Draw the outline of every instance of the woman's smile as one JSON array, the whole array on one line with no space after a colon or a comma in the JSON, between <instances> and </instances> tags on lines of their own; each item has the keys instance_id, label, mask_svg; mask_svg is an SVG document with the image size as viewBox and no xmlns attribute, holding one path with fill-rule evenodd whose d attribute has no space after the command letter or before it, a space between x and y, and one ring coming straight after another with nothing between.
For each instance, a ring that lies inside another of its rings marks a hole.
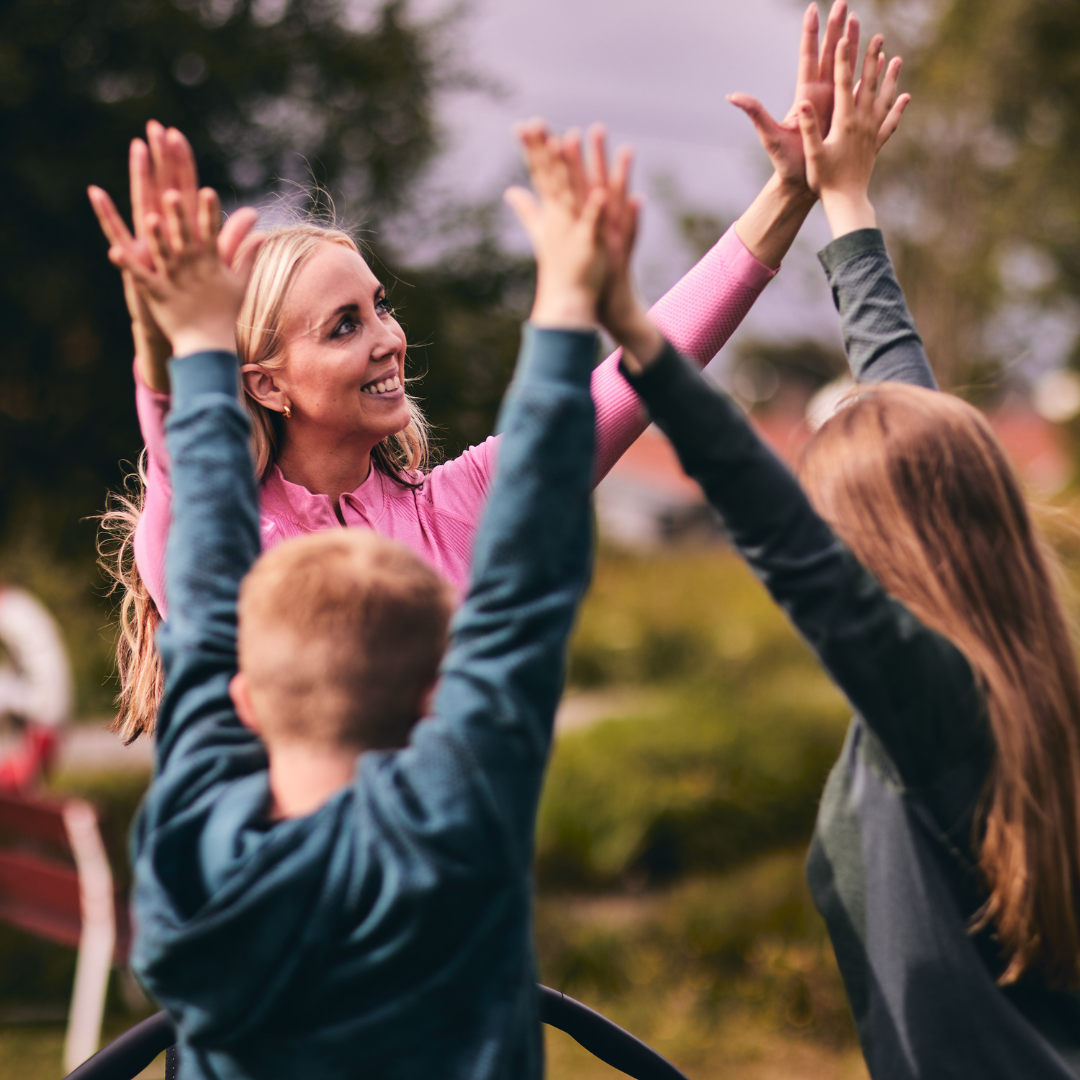
<instances>
[{"instance_id":1,"label":"woman's smile","mask_svg":"<svg viewBox=\"0 0 1080 1080\"><path fill-rule=\"evenodd\" d=\"M400 377L396 372L392 374L370 382L361 387L361 393L371 396L394 400L398 400L404 396L404 391Z\"/></svg>"}]
</instances>

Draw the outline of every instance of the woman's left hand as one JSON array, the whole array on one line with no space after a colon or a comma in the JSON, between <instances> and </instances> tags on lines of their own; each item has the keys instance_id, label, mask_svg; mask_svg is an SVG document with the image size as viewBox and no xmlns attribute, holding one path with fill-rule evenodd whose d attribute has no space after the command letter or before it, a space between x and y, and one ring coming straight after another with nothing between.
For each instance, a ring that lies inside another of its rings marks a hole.
<instances>
[{"instance_id":1,"label":"woman's left hand","mask_svg":"<svg viewBox=\"0 0 1080 1080\"><path fill-rule=\"evenodd\" d=\"M824 41L819 51L819 18L816 2L811 4L804 15L794 104L782 122L777 122L757 99L743 93L733 93L727 98L749 116L780 180L786 184L805 191L807 187L803 142L799 122L799 106L806 101L812 102L822 133L827 134L831 124L834 106L834 61L837 44L846 35L853 67L859 44L859 23L856 15L848 16L846 0L835 0L828 19Z\"/></svg>"}]
</instances>

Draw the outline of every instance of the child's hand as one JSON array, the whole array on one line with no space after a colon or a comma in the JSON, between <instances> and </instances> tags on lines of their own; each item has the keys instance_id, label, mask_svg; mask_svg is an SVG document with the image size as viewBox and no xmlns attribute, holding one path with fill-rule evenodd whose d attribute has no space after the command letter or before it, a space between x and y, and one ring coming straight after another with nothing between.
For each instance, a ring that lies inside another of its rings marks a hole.
<instances>
[{"instance_id":1,"label":"child's hand","mask_svg":"<svg viewBox=\"0 0 1080 1080\"><path fill-rule=\"evenodd\" d=\"M751 120L780 180L805 192L807 185L804 152L799 120L799 107L808 100L815 110L823 136L829 132L834 110L834 64L838 42L844 36L850 45L849 54L853 59L857 54L860 28L856 15L848 17L846 0L835 0L828 19L824 41L819 52L819 17L816 0L808 8L804 16L794 103L784 120L778 123L757 99L742 93L731 94L727 99L745 112Z\"/></svg>"},{"instance_id":2,"label":"child's hand","mask_svg":"<svg viewBox=\"0 0 1080 1080\"><path fill-rule=\"evenodd\" d=\"M513 208L530 238L537 262L537 288L531 319L535 325L556 328L582 328L596 325L598 299L604 282L606 258L600 232L607 189L587 182L581 160L580 143L574 136L562 141L549 133L542 121L534 120L517 128L535 194L521 187L510 187L505 194L506 202Z\"/></svg>"},{"instance_id":3,"label":"child's hand","mask_svg":"<svg viewBox=\"0 0 1080 1080\"><path fill-rule=\"evenodd\" d=\"M603 187L608 191L601 233L606 253L607 271L600 299L599 316L601 324L623 349L626 361L633 371L642 360L646 364L658 355L663 345L663 338L650 320L633 284L631 262L642 204L640 197L629 195L629 184L633 153L630 147L620 147L609 175L604 130L598 125L590 129L591 155L589 181L592 186Z\"/></svg>"},{"instance_id":4,"label":"child's hand","mask_svg":"<svg viewBox=\"0 0 1080 1080\"><path fill-rule=\"evenodd\" d=\"M855 87L847 39L842 40L837 47L835 67L836 83L836 101L831 129L824 139L814 108L809 101L800 105L799 118L807 165L807 180L810 187L821 199L835 237L863 228L876 228L876 217L868 195L868 186L878 152L898 126L911 95L895 97L902 59L895 57L885 69L882 37L876 34L867 49L861 81Z\"/></svg>"},{"instance_id":5,"label":"child's hand","mask_svg":"<svg viewBox=\"0 0 1080 1080\"><path fill-rule=\"evenodd\" d=\"M245 248L234 270L225 265L218 252L220 205L213 189L197 191L194 218L181 191L169 189L161 196L163 215L149 213L146 219L146 242L152 267L147 268L139 243L129 236L109 249L110 260L133 279L155 322L172 344L173 355L182 356L206 350L235 351L235 325L259 243L257 238ZM255 223L255 213L249 210L244 215L247 233Z\"/></svg>"}]
</instances>

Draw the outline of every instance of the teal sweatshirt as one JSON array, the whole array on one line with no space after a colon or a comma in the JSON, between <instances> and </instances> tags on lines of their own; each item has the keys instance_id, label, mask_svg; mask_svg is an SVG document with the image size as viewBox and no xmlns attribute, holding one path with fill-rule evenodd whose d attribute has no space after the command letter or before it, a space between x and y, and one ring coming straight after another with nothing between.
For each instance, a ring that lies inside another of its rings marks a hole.
<instances>
[{"instance_id":1,"label":"teal sweatshirt","mask_svg":"<svg viewBox=\"0 0 1080 1080\"><path fill-rule=\"evenodd\" d=\"M233 354L204 353L173 361L173 411L166 426L174 489L174 519L167 550L168 621L158 633L166 680L158 727L156 774L134 830L134 970L178 1022L181 1080L325 1080L362 1077L526 1080L543 1076L530 912L534 820L564 676L565 643L591 570L590 497L595 415L588 385L597 350L596 334L526 328L518 370L500 417L505 434L488 508L477 539L471 590L456 617L431 716L418 724L406 749L361 754L351 783L310 816L271 822L266 753L260 741L240 724L227 693L236 665L236 609L239 583L259 553L258 502Z\"/></svg>"}]
</instances>

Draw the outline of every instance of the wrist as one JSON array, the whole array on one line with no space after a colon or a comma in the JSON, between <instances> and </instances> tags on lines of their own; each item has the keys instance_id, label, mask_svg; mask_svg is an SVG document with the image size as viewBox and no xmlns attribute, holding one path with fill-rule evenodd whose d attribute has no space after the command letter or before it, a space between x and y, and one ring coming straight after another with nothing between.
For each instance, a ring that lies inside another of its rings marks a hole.
<instances>
[{"instance_id":1,"label":"wrist","mask_svg":"<svg viewBox=\"0 0 1080 1080\"><path fill-rule=\"evenodd\" d=\"M176 331L172 335L172 355L177 358L210 351L236 352L235 327L230 323L228 326L194 328Z\"/></svg>"},{"instance_id":2,"label":"wrist","mask_svg":"<svg viewBox=\"0 0 1080 1080\"><path fill-rule=\"evenodd\" d=\"M643 311L639 316L616 333L609 327L615 340L622 346L625 366L634 374L638 374L651 367L663 351L665 341L660 331Z\"/></svg>"},{"instance_id":3,"label":"wrist","mask_svg":"<svg viewBox=\"0 0 1080 1080\"><path fill-rule=\"evenodd\" d=\"M821 194L822 204L832 232L834 239L858 230L877 227L876 213L865 190L853 191L823 190Z\"/></svg>"},{"instance_id":4,"label":"wrist","mask_svg":"<svg viewBox=\"0 0 1080 1080\"><path fill-rule=\"evenodd\" d=\"M756 259L771 269L776 270L793 242L807 216L817 200L817 196L805 185L805 178L787 179L775 172L749 208L735 223L735 231L741 242Z\"/></svg>"},{"instance_id":5,"label":"wrist","mask_svg":"<svg viewBox=\"0 0 1080 1080\"><path fill-rule=\"evenodd\" d=\"M589 290L578 288L545 289L541 283L538 288L529 320L537 327L553 329L594 329L597 323L597 296Z\"/></svg>"}]
</instances>

